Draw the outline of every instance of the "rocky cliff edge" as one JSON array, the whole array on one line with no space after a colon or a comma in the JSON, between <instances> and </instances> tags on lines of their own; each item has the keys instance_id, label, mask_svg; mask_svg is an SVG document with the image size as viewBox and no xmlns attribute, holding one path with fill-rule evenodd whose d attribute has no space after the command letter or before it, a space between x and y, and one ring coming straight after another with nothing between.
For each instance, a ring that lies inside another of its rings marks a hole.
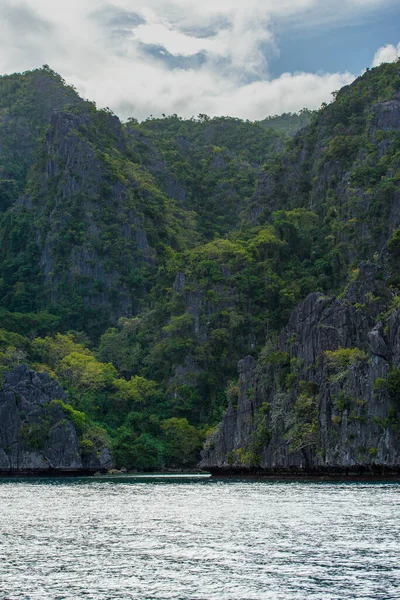
<instances>
[{"instance_id":1,"label":"rocky cliff edge","mask_svg":"<svg viewBox=\"0 0 400 600\"><path fill-rule=\"evenodd\" d=\"M281 333L277 346L267 345L257 362L250 355L239 362L239 380L236 392L231 394L230 405L219 427L207 441L199 466L213 472L316 473L400 472L400 315L399 304L382 279L382 272L375 264L363 264L357 278L340 298L325 297L320 294L311 294L292 313L289 324Z\"/></svg>"},{"instance_id":2,"label":"rocky cliff edge","mask_svg":"<svg viewBox=\"0 0 400 600\"><path fill-rule=\"evenodd\" d=\"M5 377L5 381L0 393L0 474L6 475L19 474L33 474L92 473L99 470L105 470L113 466L111 455L106 447L83 451L76 427L65 409L66 395L60 385L45 373L37 373L31 370L25 365L20 365Z\"/></svg>"}]
</instances>

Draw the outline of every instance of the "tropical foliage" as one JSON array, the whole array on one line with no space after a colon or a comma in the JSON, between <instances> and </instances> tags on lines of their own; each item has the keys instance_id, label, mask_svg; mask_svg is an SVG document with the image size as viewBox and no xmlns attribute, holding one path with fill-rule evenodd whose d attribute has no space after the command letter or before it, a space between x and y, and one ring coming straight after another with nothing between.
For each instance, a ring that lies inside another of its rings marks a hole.
<instances>
[{"instance_id":1,"label":"tropical foliage","mask_svg":"<svg viewBox=\"0 0 400 600\"><path fill-rule=\"evenodd\" d=\"M224 117L212 118L202 115L186 121L175 115L139 123L133 118L123 125L109 109L98 110L94 104L80 99L75 90L47 67L24 74L0 77L0 326L0 374L24 361L58 379L67 391L70 410L88 447L103 436L109 437L118 466L144 469L193 466L208 429L218 423L236 386L238 360L247 354L256 355L286 322L298 301L313 291L340 293L356 274L360 259L372 258L390 236L388 259L393 289L398 285L399 234L388 231L388 216L400 181L400 136L396 128L371 126L379 103L390 102L400 90L398 63L375 68L335 95L335 101L315 113L286 114L256 123ZM299 447L315 434L315 398L308 392L299 397L296 409L301 426L291 432L291 445ZM344 349L324 356L333 373L363 359L354 349ZM392 373L388 386L394 398L397 381ZM263 352L271 363L274 354Z\"/></svg>"}]
</instances>

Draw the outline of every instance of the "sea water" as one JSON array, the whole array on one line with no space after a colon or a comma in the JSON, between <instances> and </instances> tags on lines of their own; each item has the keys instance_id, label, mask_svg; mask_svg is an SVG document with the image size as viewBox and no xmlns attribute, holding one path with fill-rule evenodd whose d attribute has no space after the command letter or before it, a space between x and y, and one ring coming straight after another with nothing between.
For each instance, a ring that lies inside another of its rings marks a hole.
<instances>
[{"instance_id":1,"label":"sea water","mask_svg":"<svg viewBox=\"0 0 400 600\"><path fill-rule=\"evenodd\" d=\"M389 482L323 482L147 476L62 479L0 479L0 600L77 600L151 599L202 600L291 600L400 599L400 484Z\"/></svg>"}]
</instances>

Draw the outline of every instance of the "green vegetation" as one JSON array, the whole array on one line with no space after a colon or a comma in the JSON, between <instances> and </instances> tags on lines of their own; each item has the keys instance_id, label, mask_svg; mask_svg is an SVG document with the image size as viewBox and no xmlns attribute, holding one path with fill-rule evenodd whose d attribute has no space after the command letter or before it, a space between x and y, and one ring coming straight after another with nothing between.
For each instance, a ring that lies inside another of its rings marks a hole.
<instances>
[{"instance_id":1,"label":"green vegetation","mask_svg":"<svg viewBox=\"0 0 400 600\"><path fill-rule=\"evenodd\" d=\"M328 365L332 370L336 372L340 372L345 370L354 365L356 365L367 360L367 356L365 352L358 348L340 348L335 351L325 351L324 355Z\"/></svg>"},{"instance_id":2,"label":"green vegetation","mask_svg":"<svg viewBox=\"0 0 400 600\"><path fill-rule=\"evenodd\" d=\"M318 443L319 439L318 402L318 390L314 387L310 386L310 382L301 381L299 387L300 387L299 394L293 408L293 412L289 429L285 436L289 443L289 447L292 452L303 450L310 447L315 447Z\"/></svg>"},{"instance_id":3,"label":"green vegetation","mask_svg":"<svg viewBox=\"0 0 400 600\"><path fill-rule=\"evenodd\" d=\"M275 339L298 302L312 292L339 293L357 278L359 261L374 257L387 238L393 310L397 308L399 233L390 229L388 218L400 177L400 138L395 128L371 128L377 103L392 100L400 89L397 64L375 68L338 93L334 102L314 113L307 110L254 123L225 117L209 118L205 114L186 121L175 115L138 123L134 118L123 124L107 109L98 111L95 105L82 99L49 67L0 79L0 376L24 361L58 379L68 393L67 413L78 426L82 448L93 449L107 438L119 467L147 469L194 466L207 431L218 424L228 402L237 403L237 361L245 355L259 356L268 376L275 372L282 395L294 390L303 366L264 341ZM292 450L314 445L318 429L316 390L300 388L288 436ZM368 358L361 348L341 348L322 357L337 381ZM243 460L256 465L269 434L265 408L255 418L255 446L243 449ZM34 445L36 432L26 432L26 439ZM394 374L390 393L396 403ZM380 299L366 298L371 306Z\"/></svg>"},{"instance_id":4,"label":"green vegetation","mask_svg":"<svg viewBox=\"0 0 400 600\"><path fill-rule=\"evenodd\" d=\"M396 411L400 411L400 369L396 368L392 368L388 375L386 379L382 378L376 379L374 386L374 391L377 393L386 392L389 396L392 402L393 407Z\"/></svg>"},{"instance_id":5,"label":"green vegetation","mask_svg":"<svg viewBox=\"0 0 400 600\"><path fill-rule=\"evenodd\" d=\"M53 110L60 110L81 101L73 87L66 85L64 80L47 66L43 68L21 74L8 75L0 77L0 136L2 140L2 146L0 154L0 212L10 206L25 183L28 172L32 165L40 140L48 126Z\"/></svg>"},{"instance_id":6,"label":"green vegetation","mask_svg":"<svg viewBox=\"0 0 400 600\"><path fill-rule=\"evenodd\" d=\"M258 123L264 127L281 132L291 137L293 137L301 129L308 126L311 122L313 117L317 112L305 108L296 113L284 113L280 115L271 116Z\"/></svg>"}]
</instances>

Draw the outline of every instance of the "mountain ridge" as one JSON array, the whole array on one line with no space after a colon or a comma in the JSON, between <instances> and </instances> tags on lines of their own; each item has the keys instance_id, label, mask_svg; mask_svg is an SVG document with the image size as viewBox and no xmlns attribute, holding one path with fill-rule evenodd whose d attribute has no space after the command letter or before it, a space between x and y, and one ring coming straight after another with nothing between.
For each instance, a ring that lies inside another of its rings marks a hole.
<instances>
[{"instance_id":1,"label":"mountain ridge","mask_svg":"<svg viewBox=\"0 0 400 600\"><path fill-rule=\"evenodd\" d=\"M81 411L108 436L118 465L137 469L194 464L203 439L222 419L228 403L241 394L236 365L247 354L255 361L269 349L285 354L276 341L279 332L292 318L297 305L311 294L346 297L346 289L363 260L377 261L384 247L392 248L380 271L389 309L396 295L398 277L394 264L400 204L399 66L395 62L373 69L336 94L334 101L313 115L299 115L309 123L291 137L261 124L225 118L181 120L176 116L123 124L110 112L81 99L49 68L0 80L0 134L5 141L0 152L1 245L0 278L0 364L2 373L13 367L23 354L33 368L46 371L63 383L73 410ZM6 112L24 131L27 145L3 125ZM292 405L304 393L291 366L285 374L293 384ZM23 118L21 107L30 106L33 88L38 96L37 109ZM246 444L232 447L246 455L254 432L250 426ZM253 461L236 459L238 468L253 468ZM41 99L43 78L50 80L42 106ZM387 412L391 401L389 391L384 400ZM54 94L54 113L47 109ZM13 109L12 93L19 99ZM395 360L386 377L398 366Z\"/></svg>"}]
</instances>

